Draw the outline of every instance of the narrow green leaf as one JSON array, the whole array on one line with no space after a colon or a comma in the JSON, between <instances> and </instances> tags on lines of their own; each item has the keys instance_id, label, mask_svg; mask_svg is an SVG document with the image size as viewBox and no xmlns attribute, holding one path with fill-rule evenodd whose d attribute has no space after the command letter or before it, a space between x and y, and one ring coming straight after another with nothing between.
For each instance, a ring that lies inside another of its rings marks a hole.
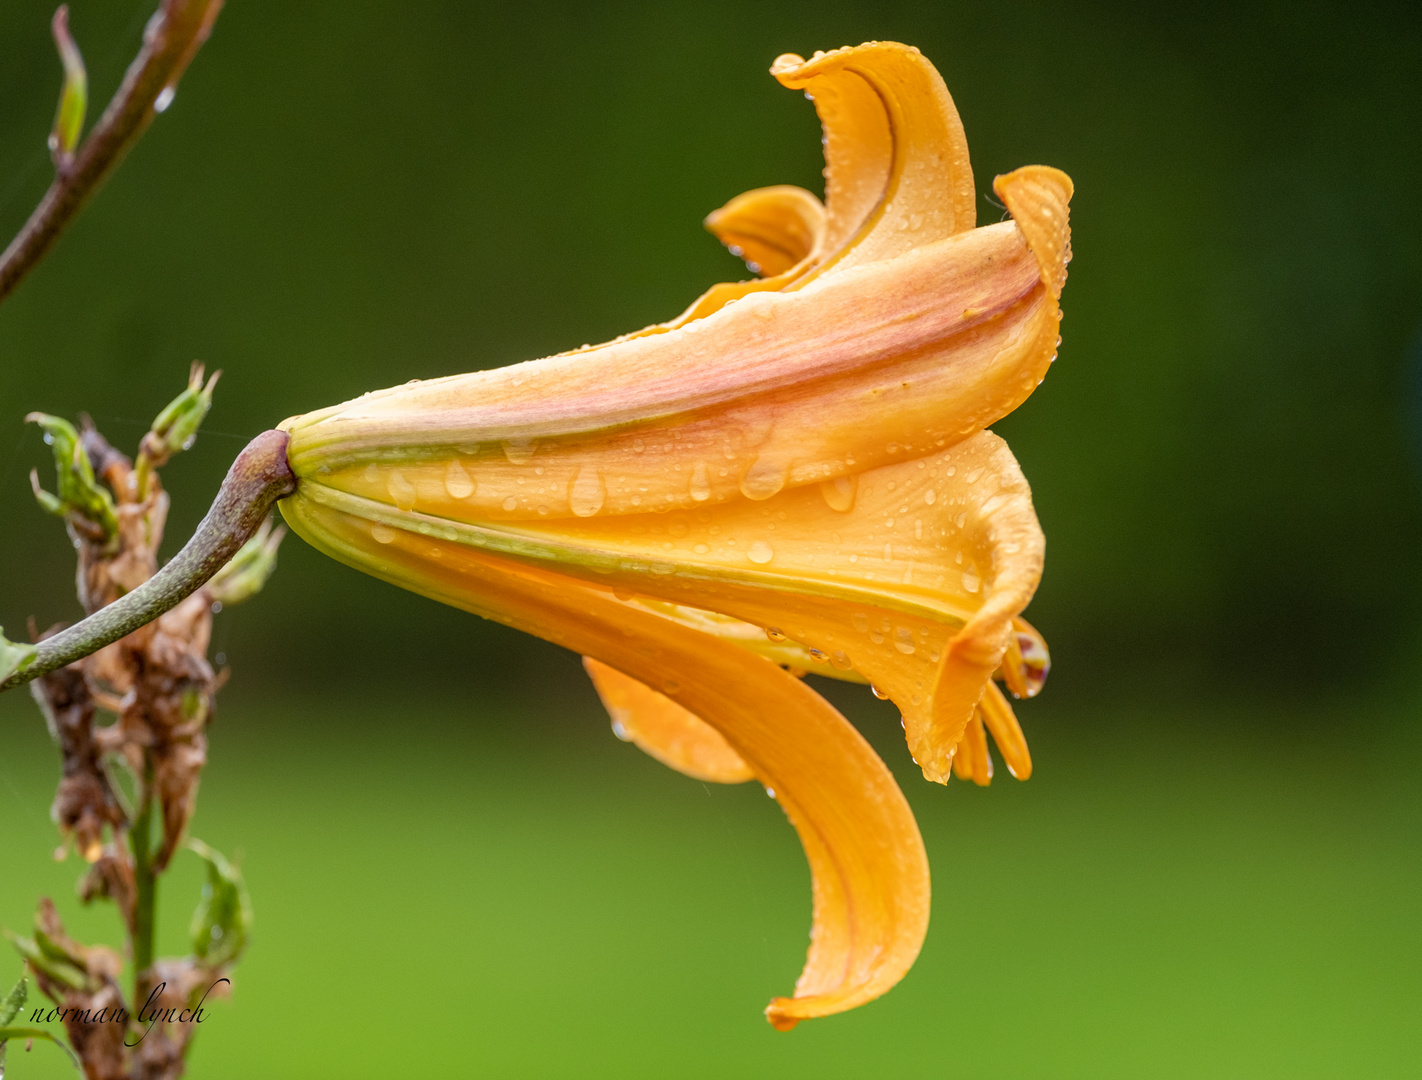
<instances>
[{"instance_id":1,"label":"narrow green leaf","mask_svg":"<svg viewBox=\"0 0 1422 1080\"><path fill-rule=\"evenodd\" d=\"M63 168L72 160L82 133L87 107L87 75L82 56L68 28L68 5L62 5L56 12L52 21L52 30L64 71L64 80L54 126L49 137L48 144L57 166Z\"/></svg>"},{"instance_id":2,"label":"narrow green leaf","mask_svg":"<svg viewBox=\"0 0 1422 1080\"><path fill-rule=\"evenodd\" d=\"M208 863L208 879L202 890L202 898L194 914L190 930L195 955L209 967L218 968L235 963L247 945L253 919L250 899L239 871L222 855L199 840L191 838L186 845Z\"/></svg>"}]
</instances>

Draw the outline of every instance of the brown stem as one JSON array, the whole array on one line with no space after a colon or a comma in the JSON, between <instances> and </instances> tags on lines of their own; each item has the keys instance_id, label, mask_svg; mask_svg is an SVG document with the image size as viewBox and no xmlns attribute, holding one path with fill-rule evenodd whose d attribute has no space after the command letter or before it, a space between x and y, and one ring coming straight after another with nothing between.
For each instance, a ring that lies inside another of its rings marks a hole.
<instances>
[{"instance_id":1,"label":"brown stem","mask_svg":"<svg viewBox=\"0 0 1422 1080\"><path fill-rule=\"evenodd\" d=\"M187 65L207 37L224 0L164 0L145 28L143 45L105 111L72 161L64 165L24 227L0 256L0 301L7 297L48 250L161 109L155 104L165 93L170 96Z\"/></svg>"},{"instance_id":2,"label":"brown stem","mask_svg":"<svg viewBox=\"0 0 1422 1080\"><path fill-rule=\"evenodd\" d=\"M191 595L223 567L260 526L277 500L295 491L296 481L286 460L287 433L273 429L258 436L241 452L229 471L209 511L187 543L174 558L145 583L71 627L36 644L36 659L0 684L2 692L83 658L149 623Z\"/></svg>"}]
</instances>

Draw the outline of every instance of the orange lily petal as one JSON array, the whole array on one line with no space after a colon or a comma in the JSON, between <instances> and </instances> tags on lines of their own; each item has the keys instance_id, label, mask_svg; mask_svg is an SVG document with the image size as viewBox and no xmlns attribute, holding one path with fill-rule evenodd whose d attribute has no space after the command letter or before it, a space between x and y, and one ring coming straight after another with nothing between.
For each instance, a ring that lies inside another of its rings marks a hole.
<instances>
[{"instance_id":1,"label":"orange lily petal","mask_svg":"<svg viewBox=\"0 0 1422 1080\"><path fill-rule=\"evenodd\" d=\"M804 1019L840 1012L884 994L908 970L920 949L928 922L929 881L926 855L913 816L891 774L851 724L806 685L760 657L615 598L609 590L456 543L400 529L377 539L371 525L306 498L279 504L291 526L321 551L402 587L538 635L592 657L657 690L717 730L775 796L799 834L812 869L813 926L807 962L793 997L774 999L766 1012L773 1025L785 1029Z\"/></svg>"},{"instance_id":2,"label":"orange lily petal","mask_svg":"<svg viewBox=\"0 0 1422 1080\"><path fill-rule=\"evenodd\" d=\"M791 53L778 58L770 71L785 86L805 90L813 99L825 133L828 221L825 249L835 253L821 263L817 273L832 265L838 270L900 255L915 248L975 228L976 195L965 135L955 106L937 70L914 48L891 42L876 42L817 55L807 62Z\"/></svg>"},{"instance_id":3,"label":"orange lily petal","mask_svg":"<svg viewBox=\"0 0 1422 1080\"><path fill-rule=\"evenodd\" d=\"M976 713L965 727L963 736L953 757L953 773L961 779L971 780L979 786L989 786L993 773L992 764L980 713Z\"/></svg>"},{"instance_id":4,"label":"orange lily petal","mask_svg":"<svg viewBox=\"0 0 1422 1080\"><path fill-rule=\"evenodd\" d=\"M670 767L698 780L729 784L740 783L755 778L748 766L717 731L671 699L644 684L590 657L584 657L584 666L613 722L614 730L619 738L632 742L650 756Z\"/></svg>"},{"instance_id":5,"label":"orange lily petal","mask_svg":"<svg viewBox=\"0 0 1422 1080\"><path fill-rule=\"evenodd\" d=\"M929 780L946 781L952 750L1012 639L1014 618L1028 603L1042 571L1043 541L1025 480L1003 441L985 431L933 456L864 473L856 482L855 503L847 510L836 509L818 486L790 489L756 503L745 499L689 513L476 524L397 507L307 479L285 505L311 502L366 521L380 539L402 529L533 562L635 594L722 614L770 630L821 654L833 666L857 671L891 697L903 712L910 749Z\"/></svg>"},{"instance_id":6,"label":"orange lily petal","mask_svg":"<svg viewBox=\"0 0 1422 1080\"><path fill-rule=\"evenodd\" d=\"M826 227L826 208L814 194L799 187L781 185L751 190L737 197L705 218L705 227L735 254L744 258L752 271L766 278L774 277L792 269L810 256L820 246Z\"/></svg>"},{"instance_id":7,"label":"orange lily petal","mask_svg":"<svg viewBox=\"0 0 1422 1080\"><path fill-rule=\"evenodd\" d=\"M989 682L985 688L977 710L979 716L991 733L1008 769L1012 776L1021 781L1029 780L1032 770L1032 763L1026 740L1011 705L993 683Z\"/></svg>"}]
</instances>

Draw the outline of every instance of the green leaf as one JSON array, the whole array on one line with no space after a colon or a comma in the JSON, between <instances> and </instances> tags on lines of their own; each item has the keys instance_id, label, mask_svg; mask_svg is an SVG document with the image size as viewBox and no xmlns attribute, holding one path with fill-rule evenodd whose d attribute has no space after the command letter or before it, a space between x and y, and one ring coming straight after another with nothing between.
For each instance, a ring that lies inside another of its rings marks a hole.
<instances>
[{"instance_id":1,"label":"green leaf","mask_svg":"<svg viewBox=\"0 0 1422 1080\"><path fill-rule=\"evenodd\" d=\"M0 1003L0 1028L10 1024L25 1004L28 997L28 980L23 974L15 985Z\"/></svg>"},{"instance_id":2,"label":"green leaf","mask_svg":"<svg viewBox=\"0 0 1422 1080\"><path fill-rule=\"evenodd\" d=\"M67 4L57 10L52 21L52 30L64 71L64 80L54 126L49 137L48 144L57 166L63 169L71 162L82 133L87 106L87 75L81 53L69 31Z\"/></svg>"},{"instance_id":3,"label":"green leaf","mask_svg":"<svg viewBox=\"0 0 1422 1080\"><path fill-rule=\"evenodd\" d=\"M33 645L11 642L3 636L3 627L0 627L0 683L27 667L36 659L37 651Z\"/></svg>"},{"instance_id":4,"label":"green leaf","mask_svg":"<svg viewBox=\"0 0 1422 1080\"><path fill-rule=\"evenodd\" d=\"M253 919L251 902L240 872L222 855L199 840L190 838L186 846L208 863L208 879L203 887L201 900L194 914L190 929L194 954L209 968L219 968L235 963L247 946Z\"/></svg>"},{"instance_id":5,"label":"green leaf","mask_svg":"<svg viewBox=\"0 0 1422 1080\"><path fill-rule=\"evenodd\" d=\"M77 1057L71 1049L48 1031L41 1028L0 1026L0 1050L4 1049L5 1041L12 1039L40 1039L51 1043L64 1051L76 1068L82 1072L82 1067Z\"/></svg>"}]
</instances>

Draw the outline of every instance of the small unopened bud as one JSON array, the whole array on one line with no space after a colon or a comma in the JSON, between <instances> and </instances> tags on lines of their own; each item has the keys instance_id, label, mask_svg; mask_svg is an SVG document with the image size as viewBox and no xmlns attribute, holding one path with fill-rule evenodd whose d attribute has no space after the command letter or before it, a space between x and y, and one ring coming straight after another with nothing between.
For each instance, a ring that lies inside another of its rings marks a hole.
<instances>
[{"instance_id":1,"label":"small unopened bud","mask_svg":"<svg viewBox=\"0 0 1422 1080\"><path fill-rule=\"evenodd\" d=\"M172 455L191 446L197 431L211 407L213 390L222 372L217 370L204 384L204 364L193 362L187 388L161 411L142 441L142 449L154 467L160 467L168 461Z\"/></svg>"},{"instance_id":2,"label":"small unopened bud","mask_svg":"<svg viewBox=\"0 0 1422 1080\"><path fill-rule=\"evenodd\" d=\"M207 587L214 601L214 614L222 607L246 600L261 590L275 569L278 549L286 533L285 527L274 528L270 517L263 522L256 534L242 546L229 563L212 578Z\"/></svg>"},{"instance_id":3,"label":"small unopened bud","mask_svg":"<svg viewBox=\"0 0 1422 1080\"><path fill-rule=\"evenodd\" d=\"M56 167L63 172L71 164L82 133L87 107L87 75L82 56L68 28L68 5L61 5L52 19L52 31L64 70L64 79L54 125L48 139L48 145Z\"/></svg>"},{"instance_id":4,"label":"small unopened bud","mask_svg":"<svg viewBox=\"0 0 1422 1080\"><path fill-rule=\"evenodd\" d=\"M118 527L115 506L111 494L97 482L92 465L75 428L62 418L36 412L24 418L42 427L53 449L56 468L57 495L46 492L39 486L37 473L32 472L31 479L36 498L43 509L60 517L94 538L107 543L117 535Z\"/></svg>"}]
</instances>

